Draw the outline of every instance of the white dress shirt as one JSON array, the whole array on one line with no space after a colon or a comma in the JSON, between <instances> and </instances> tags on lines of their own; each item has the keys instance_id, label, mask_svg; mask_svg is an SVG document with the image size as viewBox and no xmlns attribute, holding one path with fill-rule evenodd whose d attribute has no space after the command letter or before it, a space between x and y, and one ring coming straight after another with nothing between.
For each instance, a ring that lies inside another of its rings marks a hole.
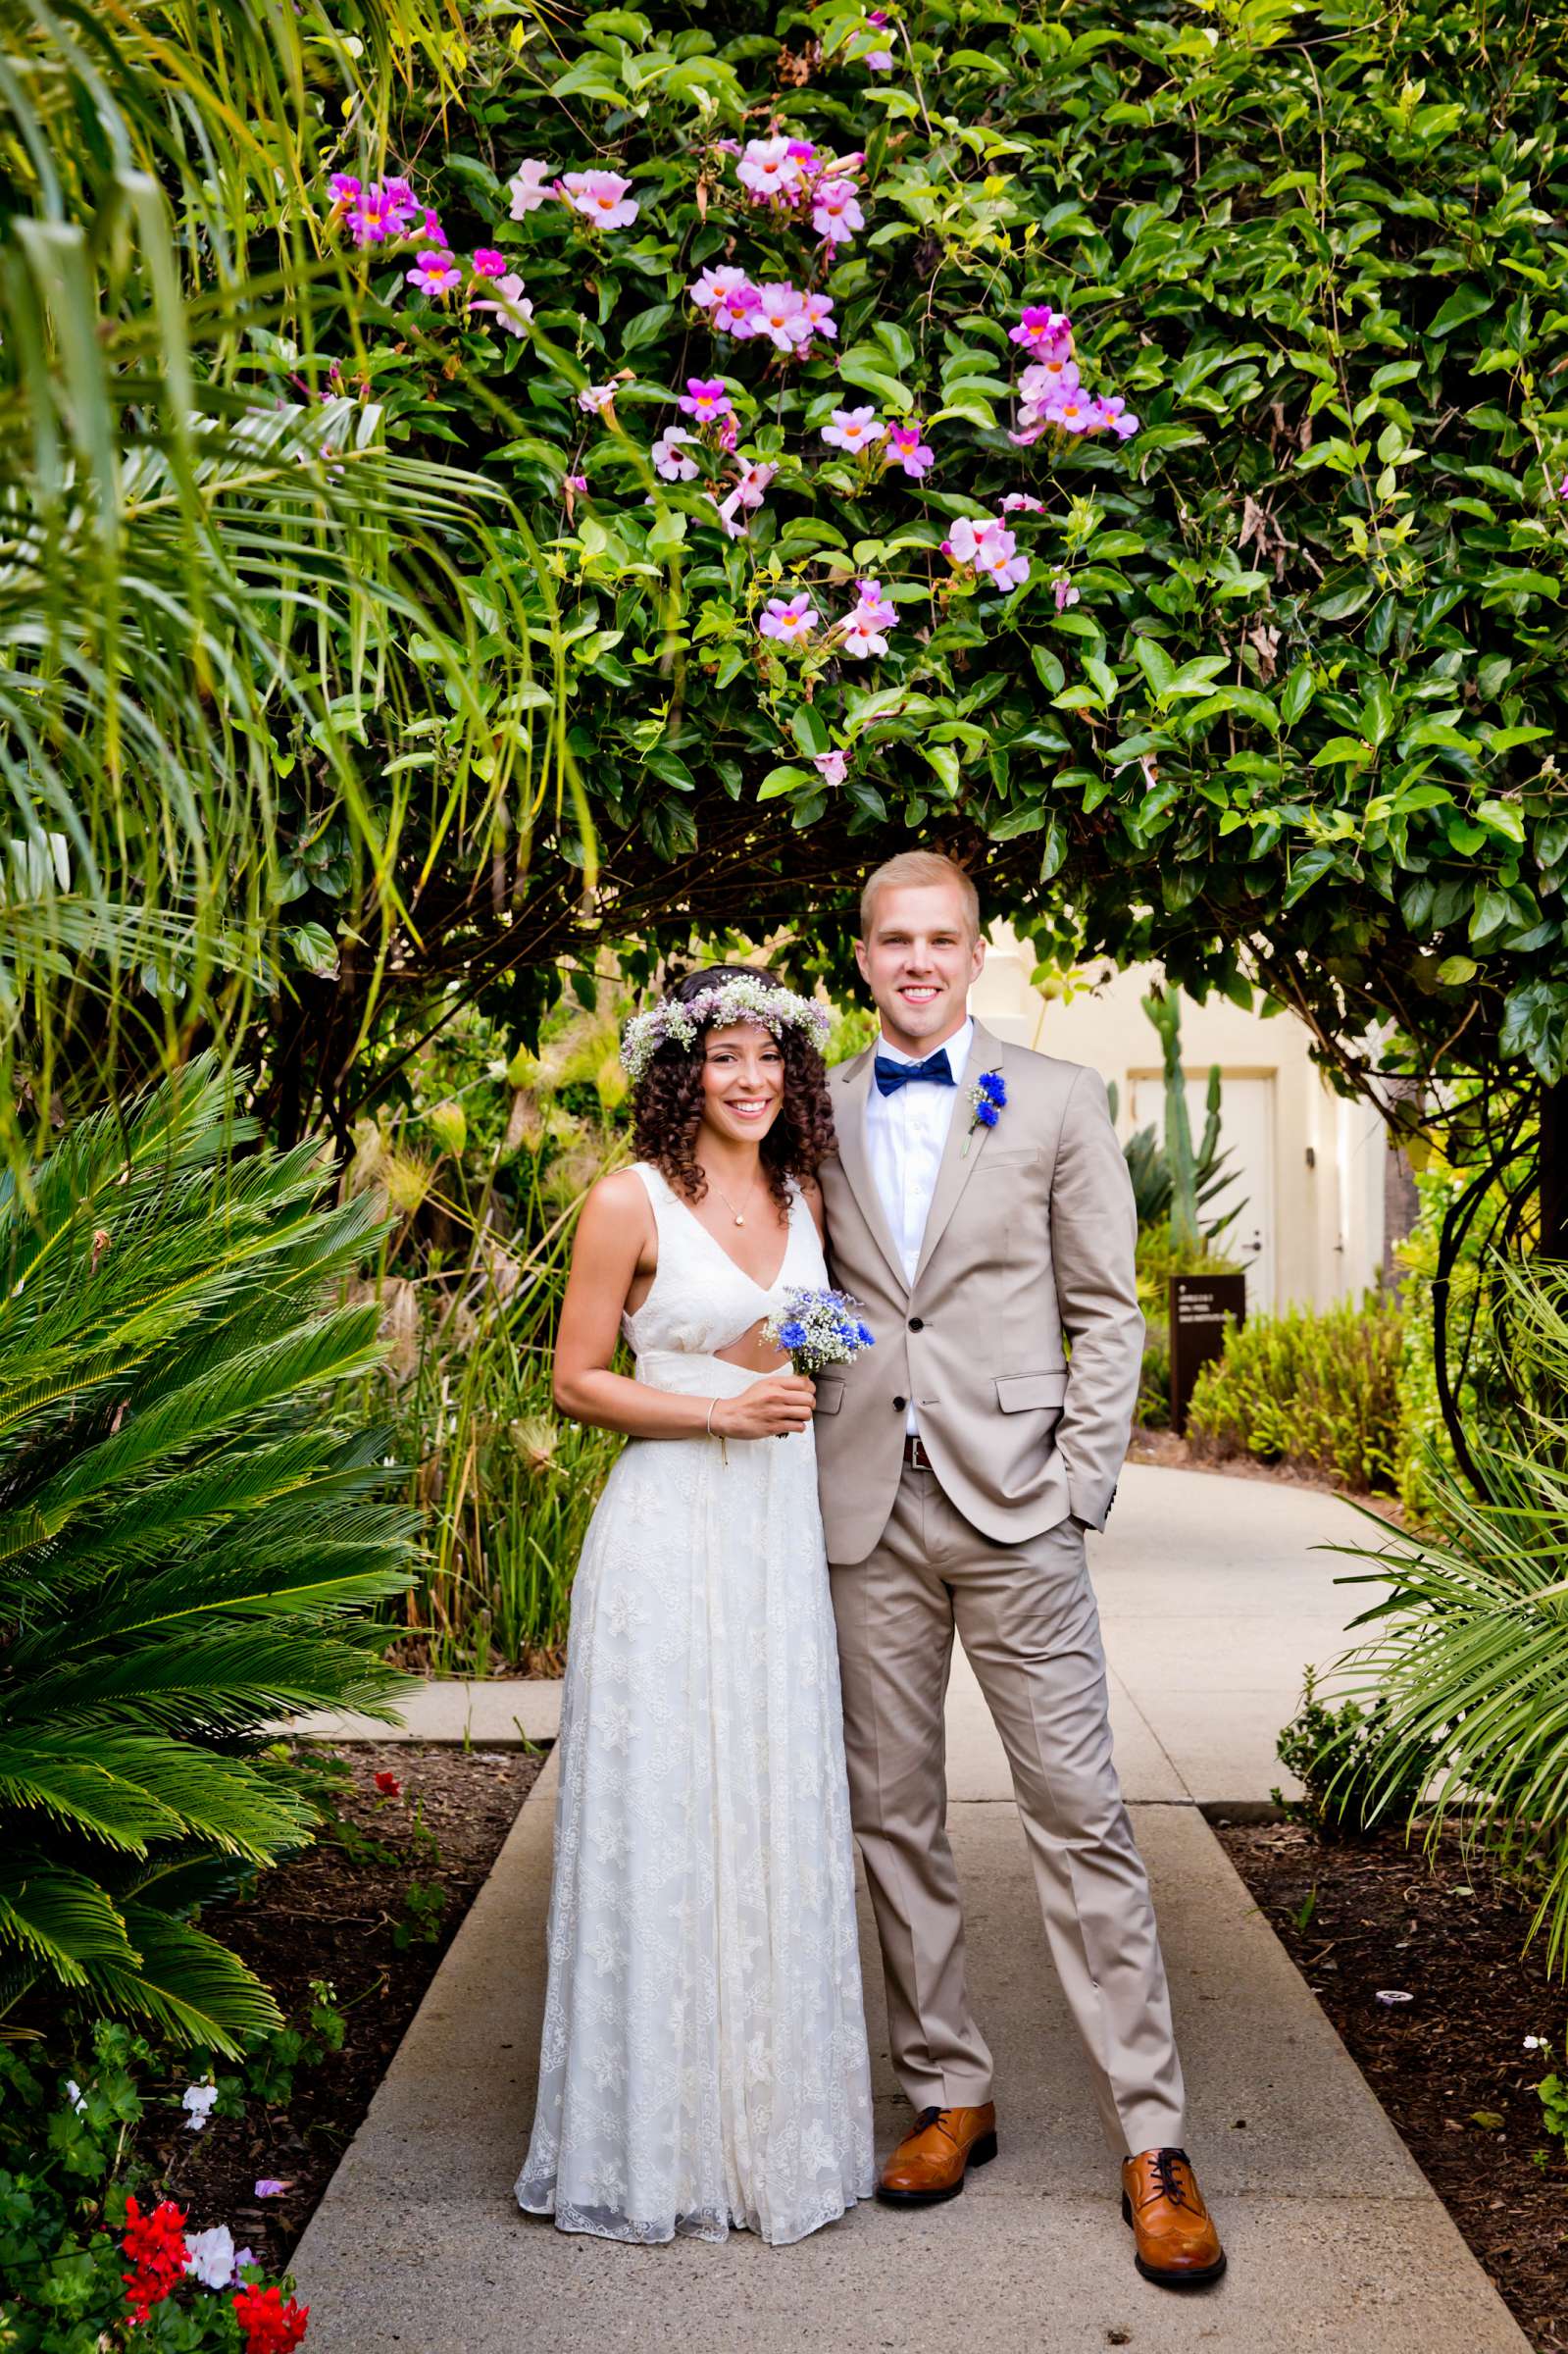
<instances>
[{"instance_id":1,"label":"white dress shirt","mask_svg":"<svg viewBox=\"0 0 1568 2354\"><path fill-rule=\"evenodd\" d=\"M928 1081L912 1082L885 1098L872 1080L866 1103L866 1139L871 1169L889 1230L898 1249L907 1283L913 1288L927 1221L946 1142L962 1090L962 1081L973 1039L974 1025L972 1017L943 1046L955 1081L951 1088ZM874 1051L889 1060L912 1064L928 1057L904 1053L880 1035ZM911 1433L919 1428L913 1396L906 1412L906 1427Z\"/></svg>"}]
</instances>

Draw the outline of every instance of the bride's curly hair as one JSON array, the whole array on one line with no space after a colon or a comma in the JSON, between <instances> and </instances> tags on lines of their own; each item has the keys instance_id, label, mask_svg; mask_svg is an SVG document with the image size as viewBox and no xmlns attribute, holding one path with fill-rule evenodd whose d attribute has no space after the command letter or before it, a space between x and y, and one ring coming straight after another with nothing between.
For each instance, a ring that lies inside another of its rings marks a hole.
<instances>
[{"instance_id":1,"label":"bride's curly hair","mask_svg":"<svg viewBox=\"0 0 1568 2354\"><path fill-rule=\"evenodd\" d=\"M653 1164L684 1200L695 1204L708 1189L693 1153L702 1114L702 1070L709 1021L689 1051L672 1040L661 1045L632 1093L634 1150L637 1157ZM782 1211L787 1207L787 1180L809 1180L836 1144L823 1056L801 1029L785 1026L778 1041L784 1062L784 1082L780 1112L760 1146L761 1164L773 1199ZM669 994L684 1001L737 977L755 978L771 989L784 986L764 968L721 963L684 974Z\"/></svg>"}]
</instances>

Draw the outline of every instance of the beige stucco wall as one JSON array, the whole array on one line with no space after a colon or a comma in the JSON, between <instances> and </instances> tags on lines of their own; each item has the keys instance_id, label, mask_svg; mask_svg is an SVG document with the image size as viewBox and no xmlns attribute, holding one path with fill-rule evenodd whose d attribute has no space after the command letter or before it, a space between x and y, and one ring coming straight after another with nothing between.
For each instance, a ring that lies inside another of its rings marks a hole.
<instances>
[{"instance_id":1,"label":"beige stucco wall","mask_svg":"<svg viewBox=\"0 0 1568 2354\"><path fill-rule=\"evenodd\" d=\"M1358 1296L1375 1279L1383 1254L1384 1126L1374 1110L1337 1099L1309 1058L1309 1033L1287 1013L1267 1018L1216 997L1201 1004L1183 997L1182 1015L1183 1065L1196 1078L1218 1061L1224 1079L1263 1079L1271 1111L1269 1172L1274 1304L1326 1304L1344 1295ZM1119 1087L1119 1127L1125 1136L1133 1129L1133 1082L1161 1070L1160 1043L1139 1002L1158 975L1154 967L1089 967L1062 996L1048 995L1033 986L1034 954L1001 926L991 935L986 967L972 995L973 1010L998 1034L1040 1050L1089 1064Z\"/></svg>"}]
</instances>

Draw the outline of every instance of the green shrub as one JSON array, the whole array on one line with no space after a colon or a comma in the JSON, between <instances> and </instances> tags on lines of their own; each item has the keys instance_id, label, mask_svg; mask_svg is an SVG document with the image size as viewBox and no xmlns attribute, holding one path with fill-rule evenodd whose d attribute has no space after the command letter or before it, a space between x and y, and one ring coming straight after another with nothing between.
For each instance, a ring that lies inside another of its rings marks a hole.
<instances>
[{"instance_id":1,"label":"green shrub","mask_svg":"<svg viewBox=\"0 0 1568 2354\"><path fill-rule=\"evenodd\" d=\"M1280 1732L1276 1748L1281 1764L1304 1786L1304 1800L1288 1802L1279 1786L1270 1794L1291 1818L1307 1823L1323 1838L1363 1836L1384 1825L1400 1810L1412 1810L1440 1758L1435 1746L1410 1751L1393 1782L1381 1779L1378 1772L1388 1728L1389 1704L1381 1699L1367 1712L1350 1699L1335 1710L1318 1699L1315 1668L1307 1667L1300 1711Z\"/></svg>"},{"instance_id":2,"label":"green shrub","mask_svg":"<svg viewBox=\"0 0 1568 2354\"><path fill-rule=\"evenodd\" d=\"M1196 1449L1219 1458L1243 1455L1332 1476L1358 1493L1393 1488L1398 1460L1400 1417L1399 1389L1402 1320L1396 1305L1371 1292L1362 1303L1256 1316L1228 1334L1223 1354L1198 1374L1189 1407L1188 1436Z\"/></svg>"},{"instance_id":3,"label":"green shrub","mask_svg":"<svg viewBox=\"0 0 1568 2354\"><path fill-rule=\"evenodd\" d=\"M189 1919L194 1909L311 1837L315 1812L289 1778L255 1754L262 1725L297 1711L347 1706L385 1712L395 1679L378 1658L383 1639L360 1608L406 1585L413 1515L382 1499L387 1433L339 1420L332 1395L379 1359L374 1306L326 1307L325 1288L351 1270L375 1235L375 1212L364 1201L324 1211L319 1149L272 1151L235 1111L233 1088L205 1059L151 1090L123 1119L108 1113L80 1122L30 1175L29 1200L10 1177L0 1181L0 2015L33 1989L226 2051L279 2021L271 1997L246 1969Z\"/></svg>"}]
</instances>

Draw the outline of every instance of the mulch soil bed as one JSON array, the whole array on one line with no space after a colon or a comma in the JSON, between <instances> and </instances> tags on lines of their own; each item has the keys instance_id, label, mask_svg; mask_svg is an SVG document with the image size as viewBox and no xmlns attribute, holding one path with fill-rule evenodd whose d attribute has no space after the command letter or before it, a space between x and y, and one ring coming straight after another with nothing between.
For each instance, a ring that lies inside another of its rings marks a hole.
<instances>
[{"instance_id":1,"label":"mulch soil bed","mask_svg":"<svg viewBox=\"0 0 1568 2354\"><path fill-rule=\"evenodd\" d=\"M327 1835L295 1861L263 1875L250 1898L204 1914L202 1925L239 1953L268 1985L290 2023L307 2012L313 1980L329 1982L347 2021L342 2049L297 2072L286 2107L269 2108L252 2098L243 2121L215 2116L199 2135L189 2132L179 2112L150 2105L137 2140L197 2230L225 2221L271 2273L281 2272L359 2124L437 1967L482 1882L543 1763L542 1755L388 1743L336 1750L352 1774L334 1801L350 1829L348 1842ZM443 1892L434 1939L398 1943L411 1884ZM254 2183L270 2176L287 2184L283 2194L258 2201ZM376 1772L395 1775L401 1794L378 1793Z\"/></svg>"},{"instance_id":2,"label":"mulch soil bed","mask_svg":"<svg viewBox=\"0 0 1568 2354\"><path fill-rule=\"evenodd\" d=\"M1221 1842L1538 2354L1568 2351L1568 2154L1544 2132L1536 2085L1547 2070L1523 2041L1530 2034L1549 2037L1554 2068L1562 2062L1568 1987L1547 1975L1543 1944L1521 1951L1532 1909L1477 1856L1465 1861L1455 1836L1446 1832L1431 1863L1397 1833L1366 1841L1325 1843L1295 1825L1219 1825ZM1391 1990L1413 1998L1391 2006L1376 1999Z\"/></svg>"}]
</instances>

